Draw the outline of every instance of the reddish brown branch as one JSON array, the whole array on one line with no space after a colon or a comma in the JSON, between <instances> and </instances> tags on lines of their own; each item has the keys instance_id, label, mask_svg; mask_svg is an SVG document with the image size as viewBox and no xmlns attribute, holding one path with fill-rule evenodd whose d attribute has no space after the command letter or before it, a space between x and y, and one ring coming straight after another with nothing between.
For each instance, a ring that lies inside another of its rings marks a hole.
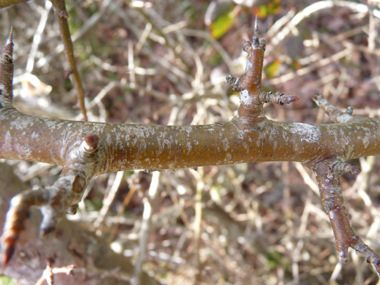
<instances>
[{"instance_id":1,"label":"reddish brown branch","mask_svg":"<svg viewBox=\"0 0 380 285\"><path fill-rule=\"evenodd\" d=\"M317 179L323 206L329 217L336 241L336 246L342 262L345 263L348 261L348 248L352 248L363 254L366 258L368 262L372 263L377 273L380 274L380 257L370 249L360 238L354 231L351 226L349 221L347 212L345 207L339 179L340 171L335 171L340 167L336 167L337 161L329 159L319 163L314 166L313 169ZM347 165L345 165L339 169L348 169ZM355 170L355 174L359 171Z\"/></svg>"},{"instance_id":2,"label":"reddish brown branch","mask_svg":"<svg viewBox=\"0 0 380 285\"><path fill-rule=\"evenodd\" d=\"M243 40L242 45L243 51L248 52L245 74L239 79L230 76L226 78L227 82L232 85L234 91L239 91L241 102L238 112L238 119L237 123L241 128L245 128L244 125L251 125L260 122L265 119L263 112L263 107L264 103L288 104L299 99L295 96L285 95L279 92L274 95L270 92L268 93L264 91L261 85L262 71L263 67L264 55L266 47L266 41L258 37L257 19L256 17L255 29L255 33L251 42Z\"/></svg>"}]
</instances>

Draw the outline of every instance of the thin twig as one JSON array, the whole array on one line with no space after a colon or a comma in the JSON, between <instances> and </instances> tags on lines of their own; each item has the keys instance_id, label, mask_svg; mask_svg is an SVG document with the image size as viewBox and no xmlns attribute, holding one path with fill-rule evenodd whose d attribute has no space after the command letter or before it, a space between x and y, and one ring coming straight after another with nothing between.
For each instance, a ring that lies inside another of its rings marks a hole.
<instances>
[{"instance_id":1,"label":"thin twig","mask_svg":"<svg viewBox=\"0 0 380 285\"><path fill-rule=\"evenodd\" d=\"M87 121L87 117L85 105L84 100L85 96L85 92L80 78L75 59L74 54L73 44L71 38L71 36L67 19L68 19L68 14L66 10L65 1L63 0L51 0L54 10L55 15L58 21L62 40L64 44L65 51L67 59L69 63L69 70L67 70L65 76L72 75L73 79L78 95L78 104L83 116L83 120Z\"/></svg>"}]
</instances>

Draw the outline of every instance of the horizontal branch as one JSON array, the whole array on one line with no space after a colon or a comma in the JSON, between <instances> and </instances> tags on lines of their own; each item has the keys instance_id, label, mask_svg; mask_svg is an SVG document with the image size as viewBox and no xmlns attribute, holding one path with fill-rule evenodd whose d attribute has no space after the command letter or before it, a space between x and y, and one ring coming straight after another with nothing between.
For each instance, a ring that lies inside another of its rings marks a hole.
<instances>
[{"instance_id":1,"label":"horizontal branch","mask_svg":"<svg viewBox=\"0 0 380 285\"><path fill-rule=\"evenodd\" d=\"M338 157L342 160L380 154L380 119L355 118L346 123L313 125L301 123L287 123L264 120L241 130L237 123L238 117L224 124L193 126L171 126L115 124L69 121L35 117L22 114L12 107L0 108L0 158L36 161L60 165L64 165L69 152L82 141L84 137L92 134L99 136L99 142L95 175L123 170L142 169L171 169L213 165L221 165L263 161L297 161L305 163L315 163L330 157Z\"/></svg>"}]
</instances>

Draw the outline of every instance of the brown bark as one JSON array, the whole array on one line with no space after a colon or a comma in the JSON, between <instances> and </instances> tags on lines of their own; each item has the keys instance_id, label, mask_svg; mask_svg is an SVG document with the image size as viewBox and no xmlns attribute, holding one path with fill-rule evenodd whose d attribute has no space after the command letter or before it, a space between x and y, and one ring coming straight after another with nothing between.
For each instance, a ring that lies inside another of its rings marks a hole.
<instances>
[{"instance_id":1,"label":"brown bark","mask_svg":"<svg viewBox=\"0 0 380 285\"><path fill-rule=\"evenodd\" d=\"M356 118L346 123L313 125L309 124L276 122L265 119L261 122L240 128L237 124L238 118L224 124L192 126L123 125L87 122L79 122L35 117L22 114L12 107L0 109L0 158L34 161L63 165L71 148L86 136L92 134L100 137L95 174L99 174L130 169L170 169L214 165L221 165L260 161L299 161L305 163L315 163L330 157L339 157L343 160L372 155L380 154L379 133L380 119Z\"/></svg>"}]
</instances>

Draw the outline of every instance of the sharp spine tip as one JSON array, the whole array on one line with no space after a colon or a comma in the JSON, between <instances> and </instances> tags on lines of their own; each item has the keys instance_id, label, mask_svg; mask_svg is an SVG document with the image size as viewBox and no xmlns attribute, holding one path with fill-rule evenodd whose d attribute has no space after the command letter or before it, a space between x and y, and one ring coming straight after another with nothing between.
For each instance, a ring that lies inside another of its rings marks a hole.
<instances>
[{"instance_id":1,"label":"sharp spine tip","mask_svg":"<svg viewBox=\"0 0 380 285\"><path fill-rule=\"evenodd\" d=\"M10 44L8 43L13 43L13 26L11 26L10 32L8 38L6 42L6 45Z\"/></svg>"},{"instance_id":2,"label":"sharp spine tip","mask_svg":"<svg viewBox=\"0 0 380 285\"><path fill-rule=\"evenodd\" d=\"M255 36L258 36L258 17L256 14L255 21Z\"/></svg>"}]
</instances>

